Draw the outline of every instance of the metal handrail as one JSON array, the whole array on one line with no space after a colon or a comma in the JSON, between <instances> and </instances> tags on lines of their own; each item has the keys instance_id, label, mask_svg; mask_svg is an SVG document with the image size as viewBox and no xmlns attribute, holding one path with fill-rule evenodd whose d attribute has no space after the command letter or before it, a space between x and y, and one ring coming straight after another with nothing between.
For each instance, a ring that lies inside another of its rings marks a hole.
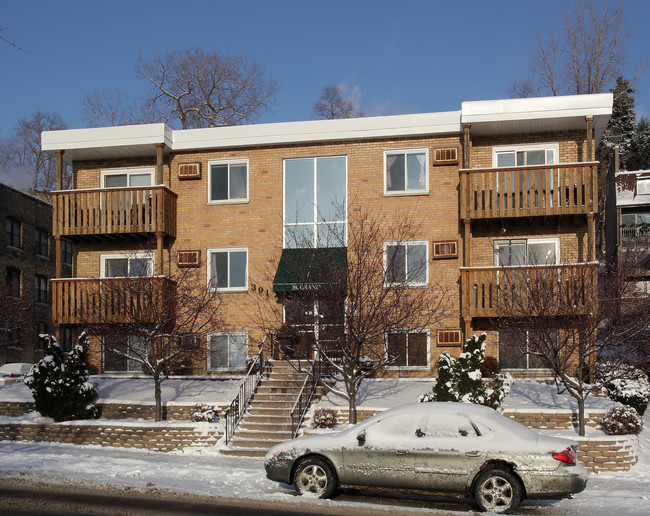
<instances>
[{"instance_id":1,"label":"metal handrail","mask_svg":"<svg viewBox=\"0 0 650 516\"><path fill-rule=\"evenodd\" d=\"M310 406L315 392L319 382L320 373L322 368L321 361L317 360L312 365L312 367L305 380L293 408L291 412L291 424L292 438L297 437L299 431L306 413Z\"/></svg>"},{"instance_id":2,"label":"metal handrail","mask_svg":"<svg viewBox=\"0 0 650 516\"><path fill-rule=\"evenodd\" d=\"M263 351L261 348L259 354L254 358L246 375L240 386L238 395L231 403L225 414L225 441L227 445L232 438L235 430L244 414L257 387L268 366L268 360L264 360L263 355Z\"/></svg>"}]
</instances>

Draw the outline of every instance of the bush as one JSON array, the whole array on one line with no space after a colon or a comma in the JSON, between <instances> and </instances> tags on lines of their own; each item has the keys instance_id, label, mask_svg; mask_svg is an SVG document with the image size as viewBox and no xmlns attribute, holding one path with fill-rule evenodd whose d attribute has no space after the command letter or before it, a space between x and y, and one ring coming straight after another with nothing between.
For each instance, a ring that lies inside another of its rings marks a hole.
<instances>
[{"instance_id":1,"label":"bush","mask_svg":"<svg viewBox=\"0 0 650 516\"><path fill-rule=\"evenodd\" d=\"M632 407L624 405L618 405L611 408L606 414L602 422L602 426L605 432L610 435L639 434L643 427L643 420L637 411Z\"/></svg>"},{"instance_id":2,"label":"bush","mask_svg":"<svg viewBox=\"0 0 650 516\"><path fill-rule=\"evenodd\" d=\"M630 368L630 378L619 378L608 381L605 385L609 396L612 400L634 408L642 416L643 416L650 401L650 383L645 373L638 369Z\"/></svg>"},{"instance_id":3,"label":"bush","mask_svg":"<svg viewBox=\"0 0 650 516\"><path fill-rule=\"evenodd\" d=\"M485 340L487 336L484 332L478 337L474 335L465 341L462 351L458 359L454 359L448 352L442 352L438 361L438 376L434 383L432 391L420 394L418 402L446 401L465 402L485 405L497 409L503 399L507 396L514 381L508 373L491 374L488 378L482 372L486 361L485 354Z\"/></svg>"},{"instance_id":4,"label":"bush","mask_svg":"<svg viewBox=\"0 0 650 516\"><path fill-rule=\"evenodd\" d=\"M190 416L190 420L193 422L213 422L217 416L216 408L208 404L204 403L200 403L194 406L194 411Z\"/></svg>"},{"instance_id":5,"label":"bush","mask_svg":"<svg viewBox=\"0 0 650 516\"><path fill-rule=\"evenodd\" d=\"M50 417L57 422L81 419L98 418L99 412L94 403L98 397L98 388L88 382L88 372L86 368L86 360L88 349L88 336L83 332L79 338L78 342L67 356L60 348L56 339L49 335L40 335L45 355L36 366L31 376L27 377L24 382L31 390L35 401L35 408L42 416Z\"/></svg>"},{"instance_id":6,"label":"bush","mask_svg":"<svg viewBox=\"0 0 650 516\"><path fill-rule=\"evenodd\" d=\"M311 423L313 428L334 428L338 423L337 419L337 415L335 411L331 409L318 409L314 414L313 418Z\"/></svg>"}]
</instances>

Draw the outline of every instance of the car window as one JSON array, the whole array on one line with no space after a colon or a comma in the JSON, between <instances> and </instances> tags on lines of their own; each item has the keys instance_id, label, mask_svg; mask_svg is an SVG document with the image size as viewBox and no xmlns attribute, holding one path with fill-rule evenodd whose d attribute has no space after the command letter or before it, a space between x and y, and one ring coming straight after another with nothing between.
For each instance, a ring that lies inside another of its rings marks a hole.
<instances>
[{"instance_id":1,"label":"car window","mask_svg":"<svg viewBox=\"0 0 650 516\"><path fill-rule=\"evenodd\" d=\"M414 438L421 419L420 414L399 414L379 420L373 425L366 428L366 439L368 443L377 444L377 443L390 444L405 438Z\"/></svg>"},{"instance_id":2,"label":"car window","mask_svg":"<svg viewBox=\"0 0 650 516\"><path fill-rule=\"evenodd\" d=\"M434 415L429 416L426 421L426 424L422 426L417 433L417 437L432 438L450 438L477 437L482 434L478 429L467 417L457 414L453 414L442 417Z\"/></svg>"}]
</instances>

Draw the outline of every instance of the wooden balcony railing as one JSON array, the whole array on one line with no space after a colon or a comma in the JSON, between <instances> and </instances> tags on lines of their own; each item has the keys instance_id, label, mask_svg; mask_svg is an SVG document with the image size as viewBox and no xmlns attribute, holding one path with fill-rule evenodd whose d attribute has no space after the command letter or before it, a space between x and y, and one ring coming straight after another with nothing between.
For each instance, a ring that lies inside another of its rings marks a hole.
<instances>
[{"instance_id":1,"label":"wooden balcony railing","mask_svg":"<svg viewBox=\"0 0 650 516\"><path fill-rule=\"evenodd\" d=\"M463 316L480 318L536 316L543 317L557 317L584 314L594 310L597 300L598 262L582 263L547 266L511 267L479 267L461 268L461 288Z\"/></svg>"},{"instance_id":2,"label":"wooden balcony railing","mask_svg":"<svg viewBox=\"0 0 650 516\"><path fill-rule=\"evenodd\" d=\"M461 219L482 219L585 214L596 213L598 208L597 193L597 162L486 169L460 169L460 183Z\"/></svg>"},{"instance_id":3,"label":"wooden balcony railing","mask_svg":"<svg viewBox=\"0 0 650 516\"><path fill-rule=\"evenodd\" d=\"M53 236L77 237L118 234L141 234L162 232L169 236L176 237L176 206L177 194L163 186L117 188L59 191L53 193Z\"/></svg>"},{"instance_id":4,"label":"wooden balcony railing","mask_svg":"<svg viewBox=\"0 0 650 516\"><path fill-rule=\"evenodd\" d=\"M176 282L164 276L155 277L101 278L78 278L52 279L53 321L55 325L70 324L90 325L95 324L137 324L165 322L168 318L168 312L173 309L174 298L173 293L176 288Z\"/></svg>"}]
</instances>

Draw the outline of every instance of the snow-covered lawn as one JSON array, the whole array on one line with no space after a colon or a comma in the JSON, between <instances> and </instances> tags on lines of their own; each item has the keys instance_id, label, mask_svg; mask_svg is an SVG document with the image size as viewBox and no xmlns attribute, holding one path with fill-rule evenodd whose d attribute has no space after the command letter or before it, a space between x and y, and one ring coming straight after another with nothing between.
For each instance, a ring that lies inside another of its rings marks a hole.
<instances>
[{"instance_id":1,"label":"snow-covered lawn","mask_svg":"<svg viewBox=\"0 0 650 516\"><path fill-rule=\"evenodd\" d=\"M220 455L218 448L186 449L182 452L166 453L59 444L0 441L0 476L28 473L44 474L93 482L117 484L139 488L171 489L195 494L228 496L264 500L272 499L292 504L341 504L342 508L354 501L324 501L296 498L291 488L266 480L262 459L239 458ZM545 514L611 515L612 513L645 515L649 513L648 500L650 493L650 432L646 428L640 436L639 462L628 472L591 475L586 491L575 496L573 500L526 502L521 512L525 514L533 510ZM171 380L165 383L164 398L167 403L192 404L199 402L223 404L231 400L238 385L238 380L220 381L196 380ZM380 409L415 401L420 393L430 388L430 382L399 379L381 379L366 383L359 396L359 408ZM528 380L517 380L504 404L505 408L567 409L576 407L568 396L557 394L555 387ZM153 387L148 379L115 379L94 377L90 380L99 384L101 400L134 403L153 403ZM22 384L0 387L0 401L30 401L32 395ZM587 409L605 410L612 404L606 398L594 397L589 400ZM320 402L320 406L348 407L343 400L327 397ZM34 414L19 418L0 418L0 423L34 419ZM467 505L459 505L459 512L467 512ZM644 423L650 424L647 415Z\"/></svg>"}]
</instances>

